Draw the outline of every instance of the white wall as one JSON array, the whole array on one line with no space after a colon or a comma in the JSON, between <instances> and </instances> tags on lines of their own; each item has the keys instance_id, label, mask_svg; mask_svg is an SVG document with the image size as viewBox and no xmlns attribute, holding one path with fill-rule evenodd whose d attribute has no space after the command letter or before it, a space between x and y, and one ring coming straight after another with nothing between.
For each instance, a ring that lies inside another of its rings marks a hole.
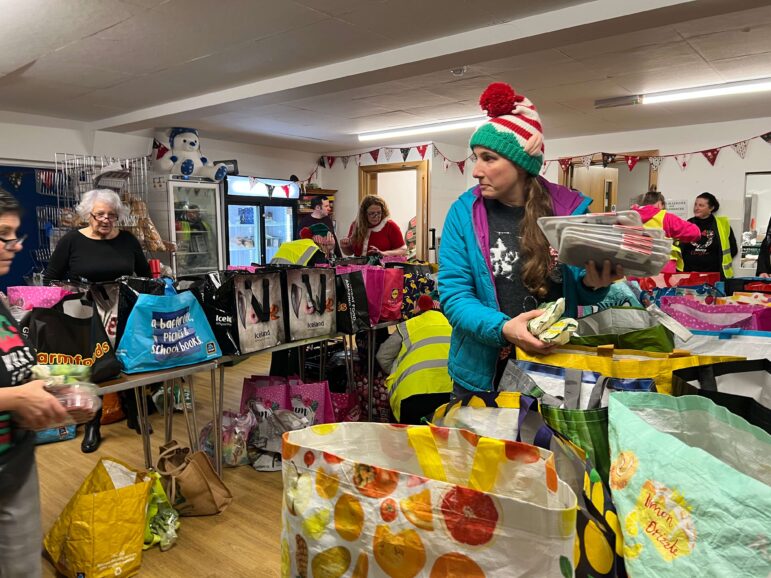
<instances>
[{"instance_id":1,"label":"white wall","mask_svg":"<svg viewBox=\"0 0 771 578\"><path fill-rule=\"evenodd\" d=\"M409 221L417 215L417 170L408 170L380 173L378 175L378 194L387 204L392 220L396 222L403 234L407 231Z\"/></svg>"},{"instance_id":2,"label":"white wall","mask_svg":"<svg viewBox=\"0 0 771 578\"><path fill-rule=\"evenodd\" d=\"M472 186L469 181L474 164L467 160L463 175L456 165L452 163L445 171L443 159L440 155L432 159L431 172L431 194L429 228L436 228L437 241L440 239L446 215L452 203L460 197L462 193ZM435 143L439 150L452 161L459 161L465 158L470 154L470 150L466 147L441 143Z\"/></svg>"},{"instance_id":3,"label":"white wall","mask_svg":"<svg viewBox=\"0 0 771 578\"><path fill-rule=\"evenodd\" d=\"M625 162L610 165L618 170L618 182L617 209L622 210L629 209L639 195L648 191L649 177L649 163L646 161L639 161L633 170L629 171L628 167Z\"/></svg>"}]
</instances>

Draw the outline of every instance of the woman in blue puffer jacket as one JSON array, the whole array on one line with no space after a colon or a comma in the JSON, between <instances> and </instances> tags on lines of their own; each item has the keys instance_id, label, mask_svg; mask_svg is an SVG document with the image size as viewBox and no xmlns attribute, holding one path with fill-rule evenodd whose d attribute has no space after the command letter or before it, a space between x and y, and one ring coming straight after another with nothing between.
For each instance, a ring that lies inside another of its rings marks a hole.
<instances>
[{"instance_id":1,"label":"woman in blue puffer jacket","mask_svg":"<svg viewBox=\"0 0 771 578\"><path fill-rule=\"evenodd\" d=\"M624 276L620 266L613 270L607 260L599 270L591 260L585 269L557 264L556 256L537 224L538 217L554 215L561 216L586 212L590 201L579 192L550 183L538 176L543 162L543 145L540 119L532 103L505 84L494 83L481 95L480 104L492 119L476 130L469 144L477 157L473 175L480 184L467 191L452 205L445 221L440 248L439 290L442 308L453 328L448 367L458 396L470 391L487 391L495 389L503 366L513 344L531 353L547 353L552 347L528 333L527 322L541 314L536 308L542 303L566 297L566 315L574 317L577 304L595 304L604 298L611 282Z\"/></svg>"}]
</instances>

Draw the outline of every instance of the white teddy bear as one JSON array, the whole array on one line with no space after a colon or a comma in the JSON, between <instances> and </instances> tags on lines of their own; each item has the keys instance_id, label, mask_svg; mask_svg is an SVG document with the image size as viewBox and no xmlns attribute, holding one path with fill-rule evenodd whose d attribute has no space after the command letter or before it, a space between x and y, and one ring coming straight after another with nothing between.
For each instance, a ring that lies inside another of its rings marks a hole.
<instances>
[{"instance_id":1,"label":"white teddy bear","mask_svg":"<svg viewBox=\"0 0 771 578\"><path fill-rule=\"evenodd\" d=\"M226 165L222 163L214 165L200 152L200 141L197 129L177 127L157 132L153 147L155 154L153 161L154 170L160 173L181 175L186 177L195 176L207 178L218 182L223 180L227 174Z\"/></svg>"}]
</instances>

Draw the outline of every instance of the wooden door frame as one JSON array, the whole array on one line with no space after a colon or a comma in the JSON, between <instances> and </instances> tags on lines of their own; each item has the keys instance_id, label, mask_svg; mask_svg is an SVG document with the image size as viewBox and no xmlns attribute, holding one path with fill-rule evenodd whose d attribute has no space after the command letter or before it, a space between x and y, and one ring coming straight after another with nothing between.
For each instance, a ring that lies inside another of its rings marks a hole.
<instances>
[{"instance_id":1,"label":"wooden door frame","mask_svg":"<svg viewBox=\"0 0 771 578\"><path fill-rule=\"evenodd\" d=\"M631 151L619 153L614 153L616 157L629 156L637 156L642 160L647 160L651 157L656 156L660 156L660 151L657 149L655 150ZM558 183L566 186L570 186L570 180L572 176L572 171L564 171L560 165L558 165ZM659 171L653 169L649 164L648 190L657 190L658 177ZM592 157L591 165L602 165L602 153L595 153ZM582 165L582 157L574 157L571 161L571 165L570 170L574 166ZM608 165L610 168L615 162Z\"/></svg>"},{"instance_id":2,"label":"wooden door frame","mask_svg":"<svg viewBox=\"0 0 771 578\"><path fill-rule=\"evenodd\" d=\"M430 210L429 203L429 185L430 173L428 160L363 166L359 166L359 203L369 194L377 194L377 175L381 173L408 170L416 170L416 186L418 201L416 209L417 224L416 237L421 242L416 244L416 258L425 261L428 257L428 223Z\"/></svg>"}]
</instances>

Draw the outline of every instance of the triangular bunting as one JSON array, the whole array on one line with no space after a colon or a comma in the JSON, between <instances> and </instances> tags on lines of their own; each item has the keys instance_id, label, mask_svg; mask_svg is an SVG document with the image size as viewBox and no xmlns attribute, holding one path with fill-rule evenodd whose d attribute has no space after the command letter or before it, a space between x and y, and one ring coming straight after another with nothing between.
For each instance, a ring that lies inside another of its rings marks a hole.
<instances>
[{"instance_id":1,"label":"triangular bunting","mask_svg":"<svg viewBox=\"0 0 771 578\"><path fill-rule=\"evenodd\" d=\"M272 198L275 187L274 185L267 184L264 186L266 186L268 193L269 198Z\"/></svg>"},{"instance_id":2,"label":"triangular bunting","mask_svg":"<svg viewBox=\"0 0 771 578\"><path fill-rule=\"evenodd\" d=\"M765 142L771 144L771 131L760 136Z\"/></svg>"},{"instance_id":3,"label":"triangular bunting","mask_svg":"<svg viewBox=\"0 0 771 578\"><path fill-rule=\"evenodd\" d=\"M625 158L630 172L632 171L638 162L640 158L639 156L635 156L627 155Z\"/></svg>"},{"instance_id":4,"label":"triangular bunting","mask_svg":"<svg viewBox=\"0 0 771 578\"><path fill-rule=\"evenodd\" d=\"M346 169L349 161L350 160L350 156L342 156L340 158L343 165L344 169Z\"/></svg>"},{"instance_id":5,"label":"triangular bunting","mask_svg":"<svg viewBox=\"0 0 771 578\"><path fill-rule=\"evenodd\" d=\"M285 194L286 198L289 198L290 192L291 189L289 185L282 185L281 187Z\"/></svg>"},{"instance_id":6,"label":"triangular bunting","mask_svg":"<svg viewBox=\"0 0 771 578\"><path fill-rule=\"evenodd\" d=\"M690 153L686 154L674 155L674 157L679 166L680 166L681 170L685 170L687 168L689 159L690 159Z\"/></svg>"},{"instance_id":7,"label":"triangular bunting","mask_svg":"<svg viewBox=\"0 0 771 578\"><path fill-rule=\"evenodd\" d=\"M465 171L465 165L466 161L464 160L456 163L462 175Z\"/></svg>"},{"instance_id":8,"label":"triangular bunting","mask_svg":"<svg viewBox=\"0 0 771 578\"><path fill-rule=\"evenodd\" d=\"M449 159L445 158L443 160L443 168L445 172L448 170L451 164L451 162Z\"/></svg>"},{"instance_id":9,"label":"triangular bunting","mask_svg":"<svg viewBox=\"0 0 771 578\"><path fill-rule=\"evenodd\" d=\"M441 152L436 146L437 145L432 145L433 157L435 158L441 155L442 156L444 156Z\"/></svg>"},{"instance_id":10,"label":"triangular bunting","mask_svg":"<svg viewBox=\"0 0 771 578\"><path fill-rule=\"evenodd\" d=\"M377 163L380 151L380 149L375 149L369 152L369 153L375 163Z\"/></svg>"},{"instance_id":11,"label":"triangular bunting","mask_svg":"<svg viewBox=\"0 0 771 578\"><path fill-rule=\"evenodd\" d=\"M154 139L153 144L153 148L156 152L156 160L160 159L170 150L165 145L161 144L158 140Z\"/></svg>"},{"instance_id":12,"label":"triangular bunting","mask_svg":"<svg viewBox=\"0 0 771 578\"><path fill-rule=\"evenodd\" d=\"M324 156L321 156L318 160L317 165L323 168L326 168L326 165Z\"/></svg>"},{"instance_id":13,"label":"triangular bunting","mask_svg":"<svg viewBox=\"0 0 771 578\"><path fill-rule=\"evenodd\" d=\"M663 160L663 157L659 156L652 156L648 158L650 165L651 169L654 171L658 171L661 164Z\"/></svg>"},{"instance_id":14,"label":"triangular bunting","mask_svg":"<svg viewBox=\"0 0 771 578\"><path fill-rule=\"evenodd\" d=\"M707 159L710 165L714 166L720 150L719 148L715 148L701 151L702 155Z\"/></svg>"},{"instance_id":15,"label":"triangular bunting","mask_svg":"<svg viewBox=\"0 0 771 578\"><path fill-rule=\"evenodd\" d=\"M558 162L563 171L566 172L568 171L570 166L572 162L572 158L570 157L565 157L567 158L562 158L558 160Z\"/></svg>"},{"instance_id":16,"label":"triangular bunting","mask_svg":"<svg viewBox=\"0 0 771 578\"><path fill-rule=\"evenodd\" d=\"M744 140L731 145L732 148L741 159L745 158L747 153L749 141L748 140Z\"/></svg>"},{"instance_id":17,"label":"triangular bunting","mask_svg":"<svg viewBox=\"0 0 771 578\"><path fill-rule=\"evenodd\" d=\"M583 167L588 168L591 166L592 160L593 155L586 155L581 157L581 162L583 166Z\"/></svg>"},{"instance_id":18,"label":"triangular bunting","mask_svg":"<svg viewBox=\"0 0 771 578\"><path fill-rule=\"evenodd\" d=\"M327 156L326 159L326 164L327 168L332 169L337 157L333 156Z\"/></svg>"},{"instance_id":19,"label":"triangular bunting","mask_svg":"<svg viewBox=\"0 0 771 578\"><path fill-rule=\"evenodd\" d=\"M361 160L362 154L357 154L356 157L356 161L357 165L361 166Z\"/></svg>"},{"instance_id":20,"label":"triangular bunting","mask_svg":"<svg viewBox=\"0 0 771 578\"><path fill-rule=\"evenodd\" d=\"M392 156L395 149L391 148L386 148L382 150L384 150L384 154L386 162L390 162L390 160Z\"/></svg>"},{"instance_id":21,"label":"triangular bunting","mask_svg":"<svg viewBox=\"0 0 771 578\"><path fill-rule=\"evenodd\" d=\"M548 160L546 161L544 161L542 167L541 171L541 175L543 175L546 173L549 166L552 161Z\"/></svg>"},{"instance_id":22,"label":"triangular bunting","mask_svg":"<svg viewBox=\"0 0 771 578\"><path fill-rule=\"evenodd\" d=\"M409 155L411 149L410 147L406 147L404 148L400 148L400 150L402 157L402 158L405 163Z\"/></svg>"},{"instance_id":23,"label":"triangular bunting","mask_svg":"<svg viewBox=\"0 0 771 578\"><path fill-rule=\"evenodd\" d=\"M602 161L603 167L607 167L607 166L615 161L616 156L615 154L607 153L602 153Z\"/></svg>"},{"instance_id":24,"label":"triangular bunting","mask_svg":"<svg viewBox=\"0 0 771 578\"><path fill-rule=\"evenodd\" d=\"M253 188L257 181L257 178L252 176L249 176L248 179L249 184L249 188L250 190Z\"/></svg>"}]
</instances>

